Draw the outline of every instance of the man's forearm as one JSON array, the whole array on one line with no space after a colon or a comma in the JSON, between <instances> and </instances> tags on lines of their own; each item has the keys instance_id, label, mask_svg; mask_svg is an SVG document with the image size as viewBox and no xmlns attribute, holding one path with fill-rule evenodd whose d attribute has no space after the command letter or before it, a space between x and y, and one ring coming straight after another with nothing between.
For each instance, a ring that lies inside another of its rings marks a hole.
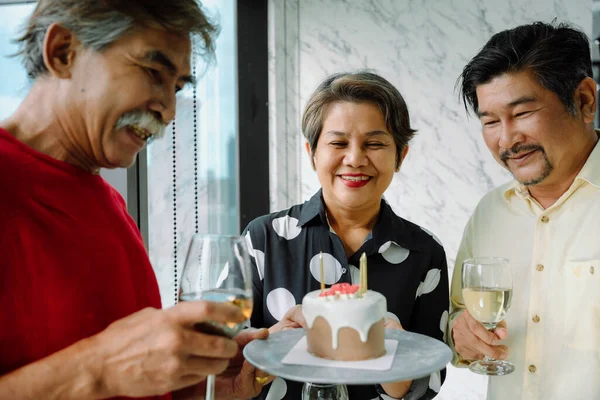
<instances>
[{"instance_id":1,"label":"man's forearm","mask_svg":"<svg viewBox=\"0 0 600 400\"><path fill-rule=\"evenodd\" d=\"M36 362L32 363L0 377L0 399L24 400L35 399L97 399L107 397L109 393L105 393L99 378L101 372L100 368L101 362L93 349L94 338L89 338L78 342L69 347Z\"/></svg>"}]
</instances>

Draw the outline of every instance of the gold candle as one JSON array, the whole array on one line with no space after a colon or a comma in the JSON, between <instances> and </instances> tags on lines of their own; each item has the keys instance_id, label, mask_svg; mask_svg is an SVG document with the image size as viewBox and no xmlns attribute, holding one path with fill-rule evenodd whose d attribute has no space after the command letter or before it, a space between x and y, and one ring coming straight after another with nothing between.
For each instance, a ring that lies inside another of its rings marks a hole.
<instances>
[{"instance_id":1,"label":"gold candle","mask_svg":"<svg viewBox=\"0 0 600 400\"><path fill-rule=\"evenodd\" d=\"M360 290L359 290L361 295L365 293L366 293L368 287L367 276L367 260L366 255L363 251L363 253L360 258L360 284L359 286Z\"/></svg>"}]
</instances>

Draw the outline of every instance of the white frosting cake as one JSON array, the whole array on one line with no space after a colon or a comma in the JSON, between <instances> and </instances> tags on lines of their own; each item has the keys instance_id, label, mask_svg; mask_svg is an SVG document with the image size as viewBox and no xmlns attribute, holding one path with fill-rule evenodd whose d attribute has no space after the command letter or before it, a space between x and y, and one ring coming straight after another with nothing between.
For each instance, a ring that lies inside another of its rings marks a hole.
<instances>
[{"instance_id":1,"label":"white frosting cake","mask_svg":"<svg viewBox=\"0 0 600 400\"><path fill-rule=\"evenodd\" d=\"M332 349L338 349L338 333L341 328L347 327L352 328L358 332L362 342L366 342L371 328L376 323L386 318L387 306L385 297L380 293L368 290L361 296L357 293L350 293L345 290L335 292L335 285L329 290L329 294L333 290L335 294L323 296L319 290L308 293L302 300L302 310L309 329L313 326L315 319L320 316L329 323L332 333ZM341 287L345 289L346 285L341 284Z\"/></svg>"}]
</instances>

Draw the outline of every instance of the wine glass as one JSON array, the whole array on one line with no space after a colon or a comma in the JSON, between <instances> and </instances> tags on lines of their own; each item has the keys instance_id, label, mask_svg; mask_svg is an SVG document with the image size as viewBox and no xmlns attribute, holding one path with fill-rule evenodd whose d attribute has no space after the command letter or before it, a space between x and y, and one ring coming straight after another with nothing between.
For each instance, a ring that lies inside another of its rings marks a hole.
<instances>
[{"instance_id":1,"label":"wine glass","mask_svg":"<svg viewBox=\"0 0 600 400\"><path fill-rule=\"evenodd\" d=\"M242 237L223 235L193 235L182 274L179 293L179 301L190 301L205 300L215 302L228 302L240 307L247 320L251 316L253 304L252 299L252 280L248 250L245 241ZM196 323L194 328L200 332L232 338L244 328L247 322L237 323L220 323L209 321ZM210 374L207 378L206 400L214 400L214 390L215 376Z\"/></svg>"},{"instance_id":2,"label":"wine glass","mask_svg":"<svg viewBox=\"0 0 600 400\"><path fill-rule=\"evenodd\" d=\"M324 384L308 383L308 382L303 385L302 394L302 400L348 400L348 394L347 389L345 385Z\"/></svg>"},{"instance_id":3,"label":"wine glass","mask_svg":"<svg viewBox=\"0 0 600 400\"><path fill-rule=\"evenodd\" d=\"M473 258L465 260L462 265L462 292L465 305L470 314L486 328L491 331L496 328L497 324L503 319L511 304L512 287L513 287L511 268L508 259L489 257L487 258ZM514 365L509 362L495 359L486 356L483 360L474 361L468 366L471 371L480 374L497 376L511 374L514 370Z\"/></svg>"}]
</instances>

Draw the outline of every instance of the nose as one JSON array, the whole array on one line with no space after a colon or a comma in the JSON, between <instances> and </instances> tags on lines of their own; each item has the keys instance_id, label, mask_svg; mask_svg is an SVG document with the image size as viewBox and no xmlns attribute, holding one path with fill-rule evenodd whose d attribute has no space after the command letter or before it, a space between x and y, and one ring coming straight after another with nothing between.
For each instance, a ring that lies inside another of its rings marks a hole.
<instances>
[{"instance_id":1,"label":"nose","mask_svg":"<svg viewBox=\"0 0 600 400\"><path fill-rule=\"evenodd\" d=\"M357 145L350 145L346 148L346 152L344 158L344 165L354 168L358 168L367 165L368 159L364 150L361 146Z\"/></svg>"},{"instance_id":2,"label":"nose","mask_svg":"<svg viewBox=\"0 0 600 400\"><path fill-rule=\"evenodd\" d=\"M506 149L511 149L516 144L523 140L523 135L519 131L513 122L509 120L510 121L503 121L500 130L500 135L498 143L501 148Z\"/></svg>"},{"instance_id":3,"label":"nose","mask_svg":"<svg viewBox=\"0 0 600 400\"><path fill-rule=\"evenodd\" d=\"M164 89L150 101L149 105L149 109L153 112L160 116L160 120L167 126L175 117L176 113L176 97L174 91L169 93Z\"/></svg>"}]
</instances>

